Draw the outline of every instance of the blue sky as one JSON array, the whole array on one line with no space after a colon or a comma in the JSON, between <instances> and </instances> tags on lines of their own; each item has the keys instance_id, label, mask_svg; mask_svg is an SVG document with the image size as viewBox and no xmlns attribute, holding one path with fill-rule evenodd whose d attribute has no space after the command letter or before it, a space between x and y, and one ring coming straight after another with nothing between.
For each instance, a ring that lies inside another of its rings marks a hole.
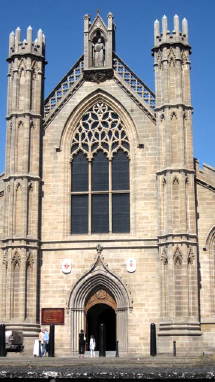
<instances>
[{"instance_id":1,"label":"blue sky","mask_svg":"<svg viewBox=\"0 0 215 382\"><path fill-rule=\"evenodd\" d=\"M200 1L194 0L155 0L151 1L139 0L128 1L122 0L83 0L79 1L67 0L1 0L0 33L0 81L1 85L0 100L0 173L4 168L5 125L7 82L7 65L6 61L8 50L8 37L10 32L19 26L22 30L22 38L25 38L26 28L31 24L35 38L37 29L42 28L46 36L46 58L48 62L46 69L45 96L49 93L73 65L83 52L83 16L87 13L94 17L98 8L105 22L107 13L111 11L114 15L116 26L116 52L141 79L154 91L153 59L151 55L151 49L153 45L153 23L156 18L160 20L163 15L167 15L169 23L169 30L173 29L172 22L174 14L178 14L180 18L187 17L189 25L190 43L192 47L191 61L192 65L191 77L192 93L192 99L194 110L193 118L194 156L199 159L200 164L206 163L215 167L214 147L215 141L215 75L214 71L215 63L214 33L215 21L215 0L209 0Z\"/></svg>"}]
</instances>

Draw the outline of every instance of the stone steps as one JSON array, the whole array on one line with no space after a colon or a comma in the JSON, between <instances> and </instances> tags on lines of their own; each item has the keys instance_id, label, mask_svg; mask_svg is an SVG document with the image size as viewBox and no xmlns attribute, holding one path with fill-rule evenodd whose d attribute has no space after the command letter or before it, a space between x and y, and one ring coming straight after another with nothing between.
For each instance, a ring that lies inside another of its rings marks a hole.
<instances>
[{"instance_id":1,"label":"stone steps","mask_svg":"<svg viewBox=\"0 0 215 382\"><path fill-rule=\"evenodd\" d=\"M72 366L81 365L105 365L107 368L109 364L116 367L140 367L144 366L149 367L172 367L176 366L183 367L207 365L215 365L215 355L212 354L203 356L175 356L163 354L164 355L158 355L154 357L145 357L141 356L137 357L132 356L128 357L115 357L115 352L106 352L106 357L99 357L99 353L97 351L95 359L90 357L90 352L86 352L83 358L78 357L57 357L53 358L45 357L40 358L38 357L27 357L21 356L19 357L10 355L10 357L0 357L0 368L4 365L18 366L25 365L41 365L46 366L54 365L58 367L68 365Z\"/></svg>"},{"instance_id":2,"label":"stone steps","mask_svg":"<svg viewBox=\"0 0 215 382\"><path fill-rule=\"evenodd\" d=\"M116 351L106 351L106 358L110 358L111 356L111 358L115 357ZM89 358L91 358L90 351L86 351L84 355L84 357ZM95 351L95 358L99 358L99 351Z\"/></svg>"}]
</instances>

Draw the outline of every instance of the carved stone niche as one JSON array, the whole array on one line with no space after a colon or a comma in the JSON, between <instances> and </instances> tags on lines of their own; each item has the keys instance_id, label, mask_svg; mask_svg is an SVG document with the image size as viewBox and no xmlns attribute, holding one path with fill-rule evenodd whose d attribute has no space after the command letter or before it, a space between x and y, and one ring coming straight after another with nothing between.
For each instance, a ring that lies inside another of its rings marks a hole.
<instances>
[{"instance_id":1,"label":"carved stone niche","mask_svg":"<svg viewBox=\"0 0 215 382\"><path fill-rule=\"evenodd\" d=\"M86 312L93 306L97 304L105 304L109 306L113 309L116 310L117 306L115 299L113 297L107 290L103 289L97 289L97 290L93 292L94 293L90 295L86 302L85 307L85 312Z\"/></svg>"},{"instance_id":2,"label":"carved stone niche","mask_svg":"<svg viewBox=\"0 0 215 382\"><path fill-rule=\"evenodd\" d=\"M84 71L90 69L99 69L104 68L108 69L112 68L112 53L115 49L115 25L113 21L113 15L109 12L107 19L107 26L97 11L97 15L92 23L89 15L85 15L84 20Z\"/></svg>"},{"instance_id":3,"label":"carved stone niche","mask_svg":"<svg viewBox=\"0 0 215 382\"><path fill-rule=\"evenodd\" d=\"M84 79L87 81L99 83L113 78L113 69L97 69L95 70L85 70L83 74L84 75Z\"/></svg>"}]
</instances>

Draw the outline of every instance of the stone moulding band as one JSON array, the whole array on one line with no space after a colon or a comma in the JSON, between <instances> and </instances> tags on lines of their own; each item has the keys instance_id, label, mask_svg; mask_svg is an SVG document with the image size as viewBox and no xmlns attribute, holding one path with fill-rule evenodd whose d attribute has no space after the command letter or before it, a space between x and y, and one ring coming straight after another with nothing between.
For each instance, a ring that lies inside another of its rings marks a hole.
<instances>
[{"instance_id":1,"label":"stone moulding band","mask_svg":"<svg viewBox=\"0 0 215 382\"><path fill-rule=\"evenodd\" d=\"M159 328L158 336L200 336L202 335L200 323L199 322L183 323L179 323L175 322L177 323L160 323Z\"/></svg>"}]
</instances>

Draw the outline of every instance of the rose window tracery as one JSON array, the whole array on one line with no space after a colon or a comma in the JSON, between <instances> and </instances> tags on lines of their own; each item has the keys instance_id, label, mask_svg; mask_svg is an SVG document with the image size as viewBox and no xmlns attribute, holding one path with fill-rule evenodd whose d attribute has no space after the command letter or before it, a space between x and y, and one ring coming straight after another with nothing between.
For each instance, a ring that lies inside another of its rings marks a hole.
<instances>
[{"instance_id":1,"label":"rose window tracery","mask_svg":"<svg viewBox=\"0 0 215 382\"><path fill-rule=\"evenodd\" d=\"M112 110L109 106L102 102L97 102L89 111L85 112L76 130L72 143L71 154L72 152L72 157L80 150L86 154L88 159L91 160L96 152L100 149L106 153L108 159L112 159L113 155L121 148L129 157L129 143L123 123L117 113Z\"/></svg>"}]
</instances>

